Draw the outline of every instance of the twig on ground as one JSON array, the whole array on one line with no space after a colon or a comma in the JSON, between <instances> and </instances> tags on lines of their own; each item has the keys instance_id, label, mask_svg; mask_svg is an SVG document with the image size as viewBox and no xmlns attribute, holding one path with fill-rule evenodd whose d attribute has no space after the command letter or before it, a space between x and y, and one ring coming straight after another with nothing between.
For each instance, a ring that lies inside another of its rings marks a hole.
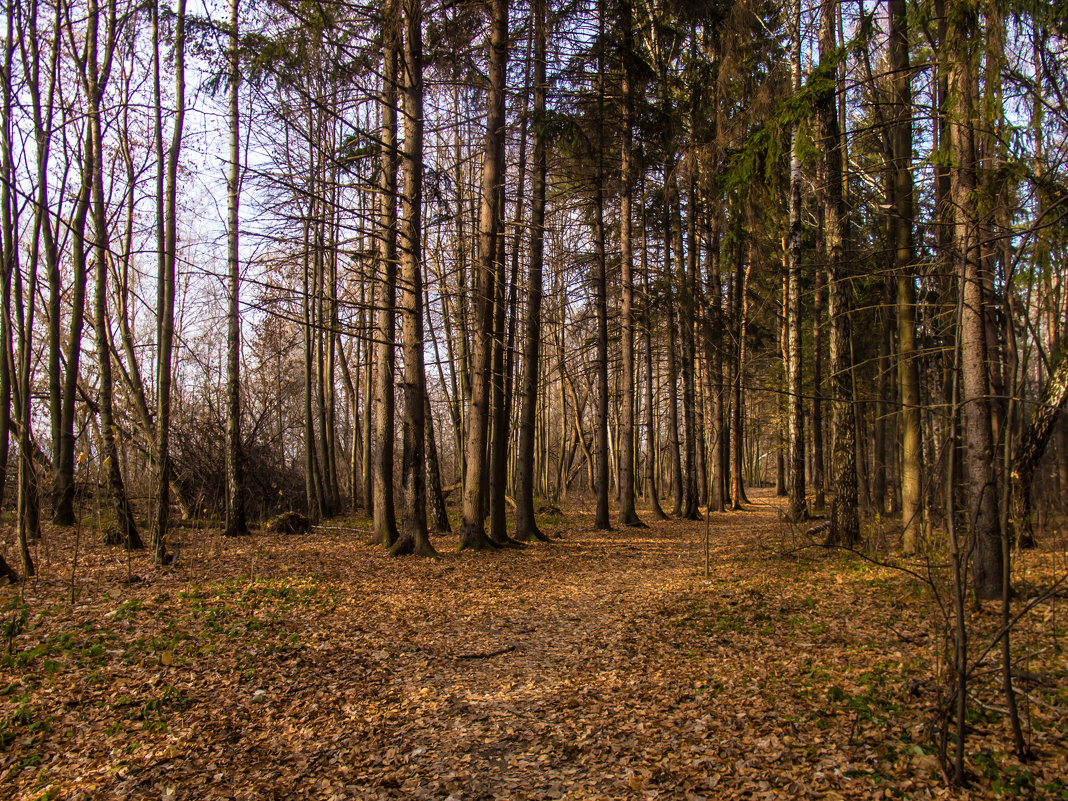
<instances>
[{"instance_id":1,"label":"twig on ground","mask_svg":"<svg viewBox=\"0 0 1068 801\"><path fill-rule=\"evenodd\" d=\"M453 657L457 659L462 660L487 659L502 655L516 650L516 645L511 645L500 649L488 652L477 652L458 654Z\"/></svg>"}]
</instances>

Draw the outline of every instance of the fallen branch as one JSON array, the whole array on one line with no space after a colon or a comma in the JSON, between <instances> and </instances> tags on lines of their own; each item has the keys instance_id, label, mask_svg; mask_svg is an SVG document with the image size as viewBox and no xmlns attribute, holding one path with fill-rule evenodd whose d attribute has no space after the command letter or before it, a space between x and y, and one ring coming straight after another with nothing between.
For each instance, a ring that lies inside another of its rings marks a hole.
<instances>
[{"instance_id":1,"label":"fallen branch","mask_svg":"<svg viewBox=\"0 0 1068 801\"><path fill-rule=\"evenodd\" d=\"M315 524L311 526L311 530L334 531L354 532L359 533L374 534L373 529L347 526L331 526Z\"/></svg>"},{"instance_id":2,"label":"fallen branch","mask_svg":"<svg viewBox=\"0 0 1068 801\"><path fill-rule=\"evenodd\" d=\"M516 650L516 645L511 645L494 651L486 652L474 652L455 655L455 659L462 660L487 659L502 655Z\"/></svg>"}]
</instances>

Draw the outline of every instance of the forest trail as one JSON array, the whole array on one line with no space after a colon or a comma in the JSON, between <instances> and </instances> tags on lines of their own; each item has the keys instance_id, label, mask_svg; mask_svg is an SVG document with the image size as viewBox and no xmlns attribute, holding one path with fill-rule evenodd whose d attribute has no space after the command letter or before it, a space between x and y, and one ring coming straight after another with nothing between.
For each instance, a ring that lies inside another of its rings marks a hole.
<instances>
[{"instance_id":1,"label":"forest trail","mask_svg":"<svg viewBox=\"0 0 1068 801\"><path fill-rule=\"evenodd\" d=\"M189 533L177 568L155 577L145 560L83 543L75 606L69 604L71 542L42 554L43 579L25 590L27 617L1 673L0 796L38 798L52 786L57 797L202 798L768 798L937 797L944 794L936 760L925 746L937 688L929 670L938 649L921 592L899 575L852 557L811 549L784 557L778 500L759 492L748 510L711 516L711 581L703 578L703 523L666 522L644 529L591 530L577 512L552 528L553 542L495 554L455 552L456 537L435 538L442 560L391 559L353 534L330 529L303 538L260 535L243 540ZM1043 737L1051 776L1068 775L1062 716ZM5 623L15 619L13 590L4 589Z\"/></svg>"}]
</instances>

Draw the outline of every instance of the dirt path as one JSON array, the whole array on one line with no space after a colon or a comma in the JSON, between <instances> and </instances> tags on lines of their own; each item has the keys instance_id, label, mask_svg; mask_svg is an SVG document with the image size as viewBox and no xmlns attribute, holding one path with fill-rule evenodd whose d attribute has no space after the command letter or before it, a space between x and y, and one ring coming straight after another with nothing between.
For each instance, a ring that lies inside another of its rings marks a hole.
<instances>
[{"instance_id":1,"label":"dirt path","mask_svg":"<svg viewBox=\"0 0 1068 801\"><path fill-rule=\"evenodd\" d=\"M569 798L880 797L934 797L941 791L936 762L924 746L936 686L928 680L936 650L922 595L900 576L849 558L783 559L775 547L783 535L774 500L761 494L750 511L712 517L712 581L702 577L704 524L673 522L642 530L590 531L577 516L559 526L554 543L490 555L455 553L455 538L436 539L443 560L390 559L349 532L329 531L302 538L258 536L242 542L197 533L184 547L180 566L164 576L94 545L82 558L75 606L69 604L70 543L46 555L42 582L26 590L27 619L1 672L0 796L52 797L211 798ZM1064 728L1042 734L1053 753L1050 776L1066 766ZM16 620L17 602L12 598L4 620Z\"/></svg>"}]
</instances>

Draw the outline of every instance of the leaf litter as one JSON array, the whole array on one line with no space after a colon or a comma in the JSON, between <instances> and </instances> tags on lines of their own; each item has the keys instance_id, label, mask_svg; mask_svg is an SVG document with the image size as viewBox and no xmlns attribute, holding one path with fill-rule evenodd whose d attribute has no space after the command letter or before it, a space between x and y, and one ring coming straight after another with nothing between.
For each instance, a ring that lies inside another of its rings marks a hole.
<instances>
[{"instance_id":1,"label":"leaf litter","mask_svg":"<svg viewBox=\"0 0 1068 801\"><path fill-rule=\"evenodd\" d=\"M15 798L603 799L1068 797L1068 743L1064 599L1055 597L1037 607L1016 636L1028 737L1039 758L1025 766L1009 755L994 660L976 670L968 761L976 780L969 789L948 789L935 756L933 723L947 682L944 632L928 591L909 576L851 555L810 548L787 553L776 500L758 492L755 507L711 516L710 578L703 576L705 523L674 521L643 528L595 532L581 509L568 510L551 543L491 554L455 552L456 536L435 539L442 560L392 559L360 533L334 528L299 537L262 533L234 540L208 530L185 533L177 566L156 573L145 554L128 555L84 541L72 582L73 533L56 529L40 546L41 577L22 588L2 588L4 652L0 666L0 796ZM1039 587L1063 561L1063 550L1049 548L1025 557L1024 580ZM971 610L977 632L996 630L997 616L991 610Z\"/></svg>"}]
</instances>

